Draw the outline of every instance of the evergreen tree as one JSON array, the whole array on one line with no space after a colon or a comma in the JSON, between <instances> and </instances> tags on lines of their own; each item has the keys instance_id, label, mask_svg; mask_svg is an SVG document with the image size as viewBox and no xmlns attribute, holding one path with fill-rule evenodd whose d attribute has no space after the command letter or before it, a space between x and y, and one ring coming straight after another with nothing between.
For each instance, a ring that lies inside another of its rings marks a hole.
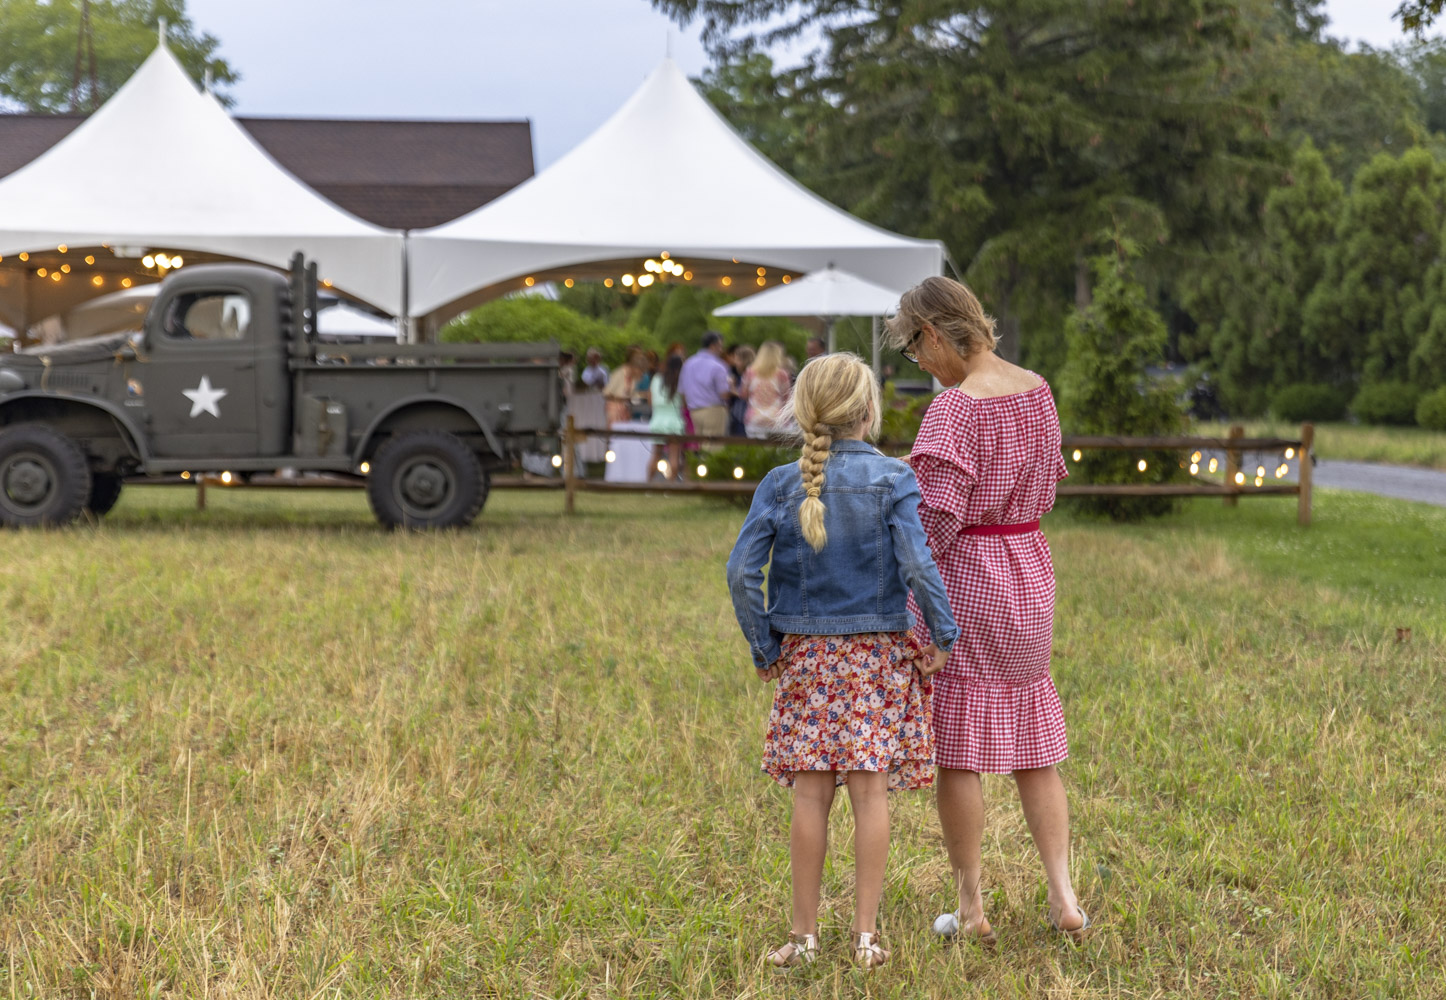
<instances>
[{"instance_id":1,"label":"evergreen tree","mask_svg":"<svg viewBox=\"0 0 1446 1000\"><path fill-rule=\"evenodd\" d=\"M1397 157L1381 153L1357 173L1342 212L1323 277L1307 300L1304 312L1304 332L1308 361L1317 377L1334 382L1408 380L1411 354L1430 320L1429 304L1424 298L1428 273L1441 252L1443 223L1446 217L1446 168L1427 150L1417 148Z\"/></svg>"},{"instance_id":2,"label":"evergreen tree","mask_svg":"<svg viewBox=\"0 0 1446 1000\"><path fill-rule=\"evenodd\" d=\"M654 339L666 345L677 341L694 350L701 342L702 337L709 327L708 317L693 287L684 284L673 286L668 294L653 330Z\"/></svg>"},{"instance_id":3,"label":"evergreen tree","mask_svg":"<svg viewBox=\"0 0 1446 1000\"><path fill-rule=\"evenodd\" d=\"M1167 333L1163 319L1148 303L1145 287L1133 276L1130 260L1137 248L1121 239L1119 253L1093 260L1095 282L1092 303L1073 312L1067 324L1068 356L1060 380L1062 422L1070 434L1134 436L1181 433L1186 422L1172 386L1148 382L1144 369L1162 353ZM1110 450L1089 450L1070 469L1086 482L1159 484L1182 479L1178 455L1167 450L1138 453ZM1078 497L1081 508L1120 520L1132 520L1167 513L1174 505L1169 497ZM1140 460L1147 462L1143 472L1137 467Z\"/></svg>"}]
</instances>

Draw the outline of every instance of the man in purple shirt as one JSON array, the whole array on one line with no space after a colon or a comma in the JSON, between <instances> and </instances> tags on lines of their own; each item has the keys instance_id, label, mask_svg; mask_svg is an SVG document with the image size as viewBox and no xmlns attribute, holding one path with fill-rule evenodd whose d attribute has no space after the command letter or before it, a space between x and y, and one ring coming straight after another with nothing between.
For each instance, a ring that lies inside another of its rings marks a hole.
<instances>
[{"instance_id":1,"label":"man in purple shirt","mask_svg":"<svg viewBox=\"0 0 1446 1000\"><path fill-rule=\"evenodd\" d=\"M727 403L733 395L729 370L723 359L724 350L722 336L716 332L710 331L703 337L701 350L685 361L679 378L679 391L687 404L696 432L704 436L726 437L728 427Z\"/></svg>"}]
</instances>

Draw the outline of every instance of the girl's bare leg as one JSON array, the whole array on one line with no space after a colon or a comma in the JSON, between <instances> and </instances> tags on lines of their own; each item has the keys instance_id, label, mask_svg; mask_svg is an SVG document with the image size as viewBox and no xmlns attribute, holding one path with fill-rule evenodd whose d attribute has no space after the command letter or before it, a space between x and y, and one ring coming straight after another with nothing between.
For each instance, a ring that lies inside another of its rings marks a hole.
<instances>
[{"instance_id":1,"label":"girl's bare leg","mask_svg":"<svg viewBox=\"0 0 1446 1000\"><path fill-rule=\"evenodd\" d=\"M1044 866L1048 885L1047 895L1050 917L1063 930L1074 930L1082 926L1083 922L1068 871L1069 837L1067 800L1063 784L1055 766L1042 768L1014 771L1024 814Z\"/></svg>"},{"instance_id":2,"label":"girl's bare leg","mask_svg":"<svg viewBox=\"0 0 1446 1000\"><path fill-rule=\"evenodd\" d=\"M961 927L977 926L980 935L989 933L989 924L984 918L981 883L982 875L981 849L984 823L984 808L980 776L977 772L939 767L936 774L937 806L946 847L955 879Z\"/></svg>"},{"instance_id":3,"label":"girl's bare leg","mask_svg":"<svg viewBox=\"0 0 1446 1000\"><path fill-rule=\"evenodd\" d=\"M877 929L877 920L889 847L889 820L886 772L855 771L849 774L847 789L855 820L855 861L856 903L852 931L874 933Z\"/></svg>"},{"instance_id":4,"label":"girl's bare leg","mask_svg":"<svg viewBox=\"0 0 1446 1000\"><path fill-rule=\"evenodd\" d=\"M790 833L790 844L792 879L792 931L796 934L817 934L822 872L827 849L828 818L835 793L835 775L833 771L794 772L794 801Z\"/></svg>"}]
</instances>

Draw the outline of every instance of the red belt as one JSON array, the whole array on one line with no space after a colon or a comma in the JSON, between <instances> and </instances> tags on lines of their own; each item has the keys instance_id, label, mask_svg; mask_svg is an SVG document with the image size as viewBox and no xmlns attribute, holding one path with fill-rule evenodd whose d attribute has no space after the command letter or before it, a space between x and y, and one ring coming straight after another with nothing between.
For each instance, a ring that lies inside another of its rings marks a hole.
<instances>
[{"instance_id":1,"label":"red belt","mask_svg":"<svg viewBox=\"0 0 1446 1000\"><path fill-rule=\"evenodd\" d=\"M1035 520L1030 522L1011 524L983 524L967 526L959 530L960 535L1004 535L1023 534L1038 530L1040 526L1040 520Z\"/></svg>"}]
</instances>

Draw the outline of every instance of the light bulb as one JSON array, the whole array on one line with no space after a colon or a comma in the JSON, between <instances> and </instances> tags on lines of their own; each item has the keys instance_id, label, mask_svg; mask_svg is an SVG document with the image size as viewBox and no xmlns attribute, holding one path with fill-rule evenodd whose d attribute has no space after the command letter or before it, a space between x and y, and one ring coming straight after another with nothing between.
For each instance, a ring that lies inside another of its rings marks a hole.
<instances>
[{"instance_id":1,"label":"light bulb","mask_svg":"<svg viewBox=\"0 0 1446 1000\"><path fill-rule=\"evenodd\" d=\"M781 280L783 284L789 284L791 281L791 276L786 274L782 276Z\"/></svg>"},{"instance_id":2,"label":"light bulb","mask_svg":"<svg viewBox=\"0 0 1446 1000\"><path fill-rule=\"evenodd\" d=\"M1201 452L1197 451L1192 454L1191 459L1191 463L1199 463L1202 458Z\"/></svg>"},{"instance_id":3,"label":"light bulb","mask_svg":"<svg viewBox=\"0 0 1446 1000\"><path fill-rule=\"evenodd\" d=\"M370 465L367 461L360 464L360 472L364 475L369 474L370 470Z\"/></svg>"},{"instance_id":4,"label":"light bulb","mask_svg":"<svg viewBox=\"0 0 1446 1000\"><path fill-rule=\"evenodd\" d=\"M142 258L142 265L148 269L156 266L157 260L153 255L147 255Z\"/></svg>"},{"instance_id":5,"label":"light bulb","mask_svg":"<svg viewBox=\"0 0 1446 1000\"><path fill-rule=\"evenodd\" d=\"M1190 475L1197 475L1199 471L1199 464L1196 462L1192 462L1189 467Z\"/></svg>"},{"instance_id":6,"label":"light bulb","mask_svg":"<svg viewBox=\"0 0 1446 1000\"><path fill-rule=\"evenodd\" d=\"M756 274L761 277L766 275L766 268L760 267L756 269Z\"/></svg>"},{"instance_id":7,"label":"light bulb","mask_svg":"<svg viewBox=\"0 0 1446 1000\"><path fill-rule=\"evenodd\" d=\"M639 286L645 288L654 283L655 279L652 274L646 274L639 277L638 282Z\"/></svg>"},{"instance_id":8,"label":"light bulb","mask_svg":"<svg viewBox=\"0 0 1446 1000\"><path fill-rule=\"evenodd\" d=\"M121 284L123 288L131 288L133 283L131 278L126 277L122 279Z\"/></svg>"},{"instance_id":9,"label":"light bulb","mask_svg":"<svg viewBox=\"0 0 1446 1000\"><path fill-rule=\"evenodd\" d=\"M613 463L616 459L616 452L610 449L605 454L605 461L608 463Z\"/></svg>"},{"instance_id":10,"label":"light bulb","mask_svg":"<svg viewBox=\"0 0 1446 1000\"><path fill-rule=\"evenodd\" d=\"M99 287L103 286L104 282L104 278L99 275L95 275L92 279L92 283L95 287Z\"/></svg>"},{"instance_id":11,"label":"light bulb","mask_svg":"<svg viewBox=\"0 0 1446 1000\"><path fill-rule=\"evenodd\" d=\"M668 474L668 463L664 460L659 460L656 465L657 471L666 477Z\"/></svg>"},{"instance_id":12,"label":"light bulb","mask_svg":"<svg viewBox=\"0 0 1446 1000\"><path fill-rule=\"evenodd\" d=\"M95 259L93 255L88 255L84 258L87 265L92 265L95 263Z\"/></svg>"},{"instance_id":13,"label":"light bulb","mask_svg":"<svg viewBox=\"0 0 1446 1000\"><path fill-rule=\"evenodd\" d=\"M61 272L68 274L71 269L69 264L63 264L61 268Z\"/></svg>"},{"instance_id":14,"label":"light bulb","mask_svg":"<svg viewBox=\"0 0 1446 1000\"><path fill-rule=\"evenodd\" d=\"M725 287L732 285L732 278L726 275L721 278L721 284Z\"/></svg>"},{"instance_id":15,"label":"light bulb","mask_svg":"<svg viewBox=\"0 0 1446 1000\"><path fill-rule=\"evenodd\" d=\"M1080 449L1075 449L1072 454L1073 461L1077 462L1081 461L1082 457L1082 453Z\"/></svg>"},{"instance_id":16,"label":"light bulb","mask_svg":"<svg viewBox=\"0 0 1446 1000\"><path fill-rule=\"evenodd\" d=\"M633 286L635 279L632 274L624 274L621 279L623 285L629 287Z\"/></svg>"},{"instance_id":17,"label":"light bulb","mask_svg":"<svg viewBox=\"0 0 1446 1000\"><path fill-rule=\"evenodd\" d=\"M554 468L560 468L563 463L562 455L554 455L551 459L551 463Z\"/></svg>"},{"instance_id":18,"label":"light bulb","mask_svg":"<svg viewBox=\"0 0 1446 1000\"><path fill-rule=\"evenodd\" d=\"M182 471L180 477L184 480L190 480L192 474L188 471Z\"/></svg>"},{"instance_id":19,"label":"light bulb","mask_svg":"<svg viewBox=\"0 0 1446 1000\"><path fill-rule=\"evenodd\" d=\"M756 279L757 286L758 285L761 287L766 286L766 278L760 277Z\"/></svg>"},{"instance_id":20,"label":"light bulb","mask_svg":"<svg viewBox=\"0 0 1446 1000\"><path fill-rule=\"evenodd\" d=\"M1234 478L1236 485L1242 485L1245 481L1245 477L1243 472L1237 472Z\"/></svg>"},{"instance_id":21,"label":"light bulb","mask_svg":"<svg viewBox=\"0 0 1446 1000\"><path fill-rule=\"evenodd\" d=\"M173 269L182 267L184 262L182 257L178 256L174 256L170 258L170 265ZM327 281L323 283L328 287L331 287L331 281Z\"/></svg>"},{"instance_id":22,"label":"light bulb","mask_svg":"<svg viewBox=\"0 0 1446 1000\"><path fill-rule=\"evenodd\" d=\"M1285 449L1284 457L1288 460L1293 458L1295 454L1295 449L1293 447Z\"/></svg>"},{"instance_id":23,"label":"light bulb","mask_svg":"<svg viewBox=\"0 0 1446 1000\"><path fill-rule=\"evenodd\" d=\"M1263 477L1265 473L1265 469L1263 465L1258 466L1256 473L1257 477Z\"/></svg>"},{"instance_id":24,"label":"light bulb","mask_svg":"<svg viewBox=\"0 0 1446 1000\"><path fill-rule=\"evenodd\" d=\"M566 288L573 288L575 283L574 279L569 277L570 278L565 279L564 284Z\"/></svg>"},{"instance_id":25,"label":"light bulb","mask_svg":"<svg viewBox=\"0 0 1446 1000\"><path fill-rule=\"evenodd\" d=\"M535 277L529 276L524 279L525 286L529 287L533 287L535 284Z\"/></svg>"},{"instance_id":26,"label":"light bulb","mask_svg":"<svg viewBox=\"0 0 1446 1000\"><path fill-rule=\"evenodd\" d=\"M1147 469L1147 460L1142 459L1137 463L1137 467L1140 472L1145 472Z\"/></svg>"},{"instance_id":27,"label":"light bulb","mask_svg":"<svg viewBox=\"0 0 1446 1000\"><path fill-rule=\"evenodd\" d=\"M742 467L735 467L733 471L733 475L735 479L740 480L744 477L744 471Z\"/></svg>"},{"instance_id":28,"label":"light bulb","mask_svg":"<svg viewBox=\"0 0 1446 1000\"><path fill-rule=\"evenodd\" d=\"M66 244L59 244L58 249L59 253L64 254L68 252L68 248Z\"/></svg>"},{"instance_id":29,"label":"light bulb","mask_svg":"<svg viewBox=\"0 0 1446 1000\"><path fill-rule=\"evenodd\" d=\"M29 260L29 256L28 252L21 252L18 256L22 262Z\"/></svg>"},{"instance_id":30,"label":"light bulb","mask_svg":"<svg viewBox=\"0 0 1446 1000\"><path fill-rule=\"evenodd\" d=\"M170 258L166 255L164 253L155 255L155 261L158 266L162 268L169 268L171 265Z\"/></svg>"},{"instance_id":31,"label":"light bulb","mask_svg":"<svg viewBox=\"0 0 1446 1000\"><path fill-rule=\"evenodd\" d=\"M693 273L689 270L685 270L682 275L685 281L691 281L693 277Z\"/></svg>"},{"instance_id":32,"label":"light bulb","mask_svg":"<svg viewBox=\"0 0 1446 1000\"><path fill-rule=\"evenodd\" d=\"M1264 481L1262 476L1257 476L1254 481L1254 485L1257 487L1261 487Z\"/></svg>"},{"instance_id":33,"label":"light bulb","mask_svg":"<svg viewBox=\"0 0 1446 1000\"><path fill-rule=\"evenodd\" d=\"M224 471L221 476L222 483L228 485L232 483L232 474L228 471Z\"/></svg>"},{"instance_id":34,"label":"light bulb","mask_svg":"<svg viewBox=\"0 0 1446 1000\"><path fill-rule=\"evenodd\" d=\"M42 278L47 277L49 273L48 269L42 267L37 269L37 276Z\"/></svg>"},{"instance_id":35,"label":"light bulb","mask_svg":"<svg viewBox=\"0 0 1446 1000\"><path fill-rule=\"evenodd\" d=\"M697 475L701 478L706 477L707 473L707 467L701 464L697 466Z\"/></svg>"},{"instance_id":36,"label":"light bulb","mask_svg":"<svg viewBox=\"0 0 1446 1000\"><path fill-rule=\"evenodd\" d=\"M1208 471L1211 473L1215 473L1218 468L1218 460L1212 457L1209 461L1208 466Z\"/></svg>"},{"instance_id":37,"label":"light bulb","mask_svg":"<svg viewBox=\"0 0 1446 1000\"><path fill-rule=\"evenodd\" d=\"M613 278L605 278L603 283L605 288L612 288L614 284Z\"/></svg>"},{"instance_id":38,"label":"light bulb","mask_svg":"<svg viewBox=\"0 0 1446 1000\"><path fill-rule=\"evenodd\" d=\"M670 254L667 250L660 253L660 258L665 261L670 258Z\"/></svg>"}]
</instances>

